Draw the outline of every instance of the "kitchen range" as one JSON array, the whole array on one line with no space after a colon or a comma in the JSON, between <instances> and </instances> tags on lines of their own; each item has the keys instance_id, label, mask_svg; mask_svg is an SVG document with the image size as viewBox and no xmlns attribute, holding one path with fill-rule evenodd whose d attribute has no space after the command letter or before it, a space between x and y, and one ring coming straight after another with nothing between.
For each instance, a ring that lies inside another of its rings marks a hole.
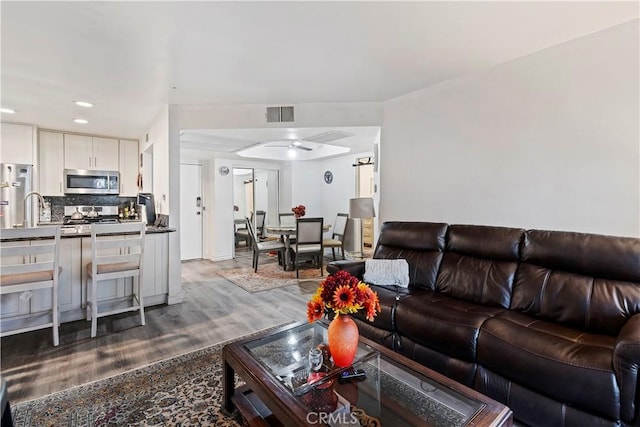
<instances>
[{"instance_id":1,"label":"kitchen range","mask_svg":"<svg viewBox=\"0 0 640 427\"><path fill-rule=\"evenodd\" d=\"M118 206L64 206L64 212L63 225L60 230L63 234L86 233L90 232L90 227L92 223L119 223L118 210Z\"/></svg>"}]
</instances>

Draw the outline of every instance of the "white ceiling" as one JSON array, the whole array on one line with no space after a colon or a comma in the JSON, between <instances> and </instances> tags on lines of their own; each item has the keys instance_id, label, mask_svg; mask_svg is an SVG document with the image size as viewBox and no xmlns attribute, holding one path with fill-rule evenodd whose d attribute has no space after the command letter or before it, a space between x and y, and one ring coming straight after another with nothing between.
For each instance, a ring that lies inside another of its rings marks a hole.
<instances>
[{"instance_id":1,"label":"white ceiling","mask_svg":"<svg viewBox=\"0 0 640 427\"><path fill-rule=\"evenodd\" d=\"M163 104L292 104L310 102L348 102L383 101L455 77L480 70L639 17L638 2L550 1L528 2L220 2L1 2L1 106L18 110L15 115L2 114L2 120L37 124L44 128L137 138L145 132ZM237 131L200 131L219 138L245 140L245 146L256 136ZM73 105L73 100L90 100L96 106L89 110ZM84 117L90 122L83 126L72 122L73 117ZM286 137L284 131L272 139Z\"/></svg>"}]
</instances>

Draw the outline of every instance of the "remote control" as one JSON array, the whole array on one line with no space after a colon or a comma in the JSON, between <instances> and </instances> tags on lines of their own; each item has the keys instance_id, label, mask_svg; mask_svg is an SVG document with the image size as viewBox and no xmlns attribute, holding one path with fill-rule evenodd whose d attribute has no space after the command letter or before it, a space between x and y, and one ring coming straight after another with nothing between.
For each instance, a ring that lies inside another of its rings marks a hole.
<instances>
[{"instance_id":1,"label":"remote control","mask_svg":"<svg viewBox=\"0 0 640 427\"><path fill-rule=\"evenodd\" d=\"M355 370L349 369L351 370L343 371L339 379L339 383L343 383L356 382L364 381L366 378L366 374L364 370Z\"/></svg>"}]
</instances>

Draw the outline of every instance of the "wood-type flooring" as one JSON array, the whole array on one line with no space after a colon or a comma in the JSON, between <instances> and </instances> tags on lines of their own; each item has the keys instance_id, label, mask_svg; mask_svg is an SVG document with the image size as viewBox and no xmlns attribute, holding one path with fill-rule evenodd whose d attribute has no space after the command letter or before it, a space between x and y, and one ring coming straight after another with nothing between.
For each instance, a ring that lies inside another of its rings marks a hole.
<instances>
[{"instance_id":1,"label":"wood-type flooring","mask_svg":"<svg viewBox=\"0 0 640 427\"><path fill-rule=\"evenodd\" d=\"M0 372L8 382L11 402L28 400L78 385L108 377L155 362L192 351L290 321L305 320L307 302L319 282L306 282L252 294L214 273L216 268L244 267L251 265L251 254L244 252L233 260L214 263L206 260L182 262L182 286L184 301L180 304L149 307L145 308L146 326L140 326L138 314L134 312L101 318L98 322L98 337L91 339L89 322L82 320L60 325L60 346L53 347L51 341L51 329L46 329L1 338Z\"/></svg>"}]
</instances>

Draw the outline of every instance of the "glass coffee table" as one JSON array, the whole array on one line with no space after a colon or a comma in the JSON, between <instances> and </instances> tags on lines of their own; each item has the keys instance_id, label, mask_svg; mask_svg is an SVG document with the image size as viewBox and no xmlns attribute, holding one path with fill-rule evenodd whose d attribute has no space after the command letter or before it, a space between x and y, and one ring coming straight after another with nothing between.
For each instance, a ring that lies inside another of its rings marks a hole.
<instances>
[{"instance_id":1,"label":"glass coffee table","mask_svg":"<svg viewBox=\"0 0 640 427\"><path fill-rule=\"evenodd\" d=\"M224 409L228 414L237 409L251 426L299 426L314 425L345 426L373 425L380 426L512 426L512 413L509 408L475 391L367 339L361 336L357 353L352 366L347 368L335 368L324 363L322 376L310 376L309 351L327 342L327 325L322 322L296 324L225 346L223 350L224 368ZM246 383L243 387L235 388L235 373Z\"/></svg>"}]
</instances>

